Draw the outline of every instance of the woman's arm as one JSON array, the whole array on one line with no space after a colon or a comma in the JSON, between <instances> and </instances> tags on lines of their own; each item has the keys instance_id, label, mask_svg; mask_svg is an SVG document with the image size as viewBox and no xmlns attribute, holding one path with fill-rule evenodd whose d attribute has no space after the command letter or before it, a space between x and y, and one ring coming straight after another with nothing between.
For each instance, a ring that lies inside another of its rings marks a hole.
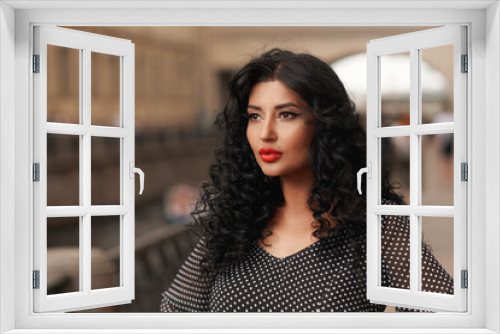
<instances>
[{"instance_id":1,"label":"woman's arm","mask_svg":"<svg viewBox=\"0 0 500 334\"><path fill-rule=\"evenodd\" d=\"M410 233L409 218L406 216L382 216L382 260L385 271L383 279L384 285L396 288L409 289L410 275ZM422 290L429 292L453 294L453 279L439 263L431 252L426 244L422 241ZM402 312L424 312L419 310L397 307L395 311Z\"/></svg>"},{"instance_id":2,"label":"woman's arm","mask_svg":"<svg viewBox=\"0 0 500 334\"><path fill-rule=\"evenodd\" d=\"M210 283L208 278L201 273L200 259L206 251L204 238L202 238L188 257L175 277L173 282L169 288L162 294L162 299L160 307L160 312L209 312L209 303Z\"/></svg>"}]
</instances>

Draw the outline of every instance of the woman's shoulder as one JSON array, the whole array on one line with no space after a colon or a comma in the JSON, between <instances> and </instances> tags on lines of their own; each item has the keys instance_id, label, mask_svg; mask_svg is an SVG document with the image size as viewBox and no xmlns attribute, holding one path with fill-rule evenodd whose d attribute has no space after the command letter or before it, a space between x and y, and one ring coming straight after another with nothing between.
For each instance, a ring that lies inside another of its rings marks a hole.
<instances>
[{"instance_id":1,"label":"woman's shoulder","mask_svg":"<svg viewBox=\"0 0 500 334\"><path fill-rule=\"evenodd\" d=\"M195 264L199 264L199 261L207 254L208 250L207 245L207 241L205 236L199 236L198 240L194 243L194 248L191 243L191 249L189 255L186 260L186 262L190 264L192 266Z\"/></svg>"},{"instance_id":2,"label":"woman's shoulder","mask_svg":"<svg viewBox=\"0 0 500 334\"><path fill-rule=\"evenodd\" d=\"M397 202L391 199L386 198L382 198L381 204L384 205L400 205Z\"/></svg>"},{"instance_id":3,"label":"woman's shoulder","mask_svg":"<svg viewBox=\"0 0 500 334\"><path fill-rule=\"evenodd\" d=\"M403 215L381 215L381 218L382 228L388 228L401 230L401 232L405 231L410 228L409 227L409 216ZM384 205L399 205L399 204L392 200L386 199L382 199L381 204Z\"/></svg>"},{"instance_id":4,"label":"woman's shoulder","mask_svg":"<svg viewBox=\"0 0 500 334\"><path fill-rule=\"evenodd\" d=\"M202 254L206 252L207 250L207 237L205 236L200 236L193 250L193 252L201 253Z\"/></svg>"}]
</instances>

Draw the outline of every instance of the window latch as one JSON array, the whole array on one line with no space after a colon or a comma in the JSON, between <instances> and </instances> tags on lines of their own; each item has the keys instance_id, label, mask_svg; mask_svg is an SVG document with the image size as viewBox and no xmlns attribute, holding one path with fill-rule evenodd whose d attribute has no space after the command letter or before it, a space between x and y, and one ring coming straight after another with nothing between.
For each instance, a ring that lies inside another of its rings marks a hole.
<instances>
[{"instance_id":1,"label":"window latch","mask_svg":"<svg viewBox=\"0 0 500 334\"><path fill-rule=\"evenodd\" d=\"M130 173L129 175L131 179L134 179L134 173L138 173L140 177L140 191L139 193L141 196L144 189L144 173L140 168L136 168L134 167L134 163L131 161L129 164L129 169Z\"/></svg>"},{"instance_id":2,"label":"window latch","mask_svg":"<svg viewBox=\"0 0 500 334\"><path fill-rule=\"evenodd\" d=\"M367 173L367 178L371 178L371 162L367 162L368 166L364 168L361 168L357 173L357 188L360 195L362 194L361 185L361 177L363 173Z\"/></svg>"}]
</instances>

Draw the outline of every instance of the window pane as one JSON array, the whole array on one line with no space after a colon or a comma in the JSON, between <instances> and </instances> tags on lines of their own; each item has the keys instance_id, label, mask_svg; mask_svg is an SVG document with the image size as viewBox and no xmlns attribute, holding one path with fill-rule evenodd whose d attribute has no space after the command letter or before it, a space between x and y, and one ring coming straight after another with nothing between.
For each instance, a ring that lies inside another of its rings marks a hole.
<instances>
[{"instance_id":1,"label":"window pane","mask_svg":"<svg viewBox=\"0 0 500 334\"><path fill-rule=\"evenodd\" d=\"M92 266L91 289L100 289L120 286L120 251L116 251L120 249L120 216L91 216L91 237L92 259Z\"/></svg>"},{"instance_id":2,"label":"window pane","mask_svg":"<svg viewBox=\"0 0 500 334\"><path fill-rule=\"evenodd\" d=\"M80 50L57 46L47 45L47 121L52 122L80 124L80 92Z\"/></svg>"},{"instance_id":3,"label":"window pane","mask_svg":"<svg viewBox=\"0 0 500 334\"><path fill-rule=\"evenodd\" d=\"M91 205L120 205L120 161L121 157L120 152L120 138L92 137L91 140L91 191L92 194Z\"/></svg>"},{"instance_id":4,"label":"window pane","mask_svg":"<svg viewBox=\"0 0 500 334\"><path fill-rule=\"evenodd\" d=\"M453 122L454 83L453 70L454 61L453 52L453 45L448 45L439 47L426 49L421 49L421 81L422 103L422 124L432 123Z\"/></svg>"},{"instance_id":5,"label":"window pane","mask_svg":"<svg viewBox=\"0 0 500 334\"><path fill-rule=\"evenodd\" d=\"M409 136L403 136L399 137L395 137L381 138L381 184L386 178L394 188L395 192L402 195L406 204L410 204L410 141ZM381 198L384 199L383 192Z\"/></svg>"},{"instance_id":6,"label":"window pane","mask_svg":"<svg viewBox=\"0 0 500 334\"><path fill-rule=\"evenodd\" d=\"M438 134L432 135L421 136L421 143L422 147L421 154L422 159L421 163L422 173L422 205L433 205L454 206L454 200L454 134Z\"/></svg>"},{"instance_id":7,"label":"window pane","mask_svg":"<svg viewBox=\"0 0 500 334\"><path fill-rule=\"evenodd\" d=\"M73 135L47 134L47 206L61 206L80 205L80 198L79 151L80 140L79 136Z\"/></svg>"},{"instance_id":8,"label":"window pane","mask_svg":"<svg viewBox=\"0 0 500 334\"><path fill-rule=\"evenodd\" d=\"M79 281L80 265L80 217L59 217L55 218L47 218L47 295L80 291Z\"/></svg>"},{"instance_id":9,"label":"window pane","mask_svg":"<svg viewBox=\"0 0 500 334\"><path fill-rule=\"evenodd\" d=\"M453 289L449 290L452 285L451 280L453 279L454 261L453 253L454 251L454 227L453 218L449 217L421 217L422 223L422 240L425 244L427 249L422 249L422 267L423 269L421 277L422 281L422 291L433 292L437 292L449 294L453 294Z\"/></svg>"},{"instance_id":10,"label":"window pane","mask_svg":"<svg viewBox=\"0 0 500 334\"><path fill-rule=\"evenodd\" d=\"M91 115L91 125L112 126L116 127L120 126L120 57L101 53L92 52L91 59L91 66L92 70L91 77L91 106L92 110Z\"/></svg>"},{"instance_id":11,"label":"window pane","mask_svg":"<svg viewBox=\"0 0 500 334\"><path fill-rule=\"evenodd\" d=\"M407 52L399 54L380 56L380 82L381 104L381 126L401 126L410 124L410 53Z\"/></svg>"},{"instance_id":12,"label":"window pane","mask_svg":"<svg viewBox=\"0 0 500 334\"><path fill-rule=\"evenodd\" d=\"M381 233L382 240L381 241L382 276L382 286L408 290L410 289L410 229L408 216L382 215L381 220L382 224Z\"/></svg>"}]
</instances>

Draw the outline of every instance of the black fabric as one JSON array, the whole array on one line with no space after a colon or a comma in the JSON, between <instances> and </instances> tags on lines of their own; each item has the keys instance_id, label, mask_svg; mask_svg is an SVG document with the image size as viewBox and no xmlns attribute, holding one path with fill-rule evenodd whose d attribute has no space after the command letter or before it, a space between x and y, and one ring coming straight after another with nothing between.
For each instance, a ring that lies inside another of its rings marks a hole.
<instances>
[{"instance_id":1,"label":"black fabric","mask_svg":"<svg viewBox=\"0 0 500 334\"><path fill-rule=\"evenodd\" d=\"M366 298L366 259L361 265L361 274L355 270L355 257L350 246L350 241L342 232L319 241L290 256L279 258L272 256L255 241L248 257L239 263L228 268L211 282L200 274L200 259L205 250L205 242L203 237L183 265L168 290L163 293L160 308L161 312L381 312L385 310L385 305L372 304ZM408 217L400 216L382 216L382 285L395 288L409 289L409 227ZM422 290L440 293L453 294L453 280L437 261L425 244L422 244ZM418 312L419 310L396 308L400 312Z\"/></svg>"}]
</instances>

